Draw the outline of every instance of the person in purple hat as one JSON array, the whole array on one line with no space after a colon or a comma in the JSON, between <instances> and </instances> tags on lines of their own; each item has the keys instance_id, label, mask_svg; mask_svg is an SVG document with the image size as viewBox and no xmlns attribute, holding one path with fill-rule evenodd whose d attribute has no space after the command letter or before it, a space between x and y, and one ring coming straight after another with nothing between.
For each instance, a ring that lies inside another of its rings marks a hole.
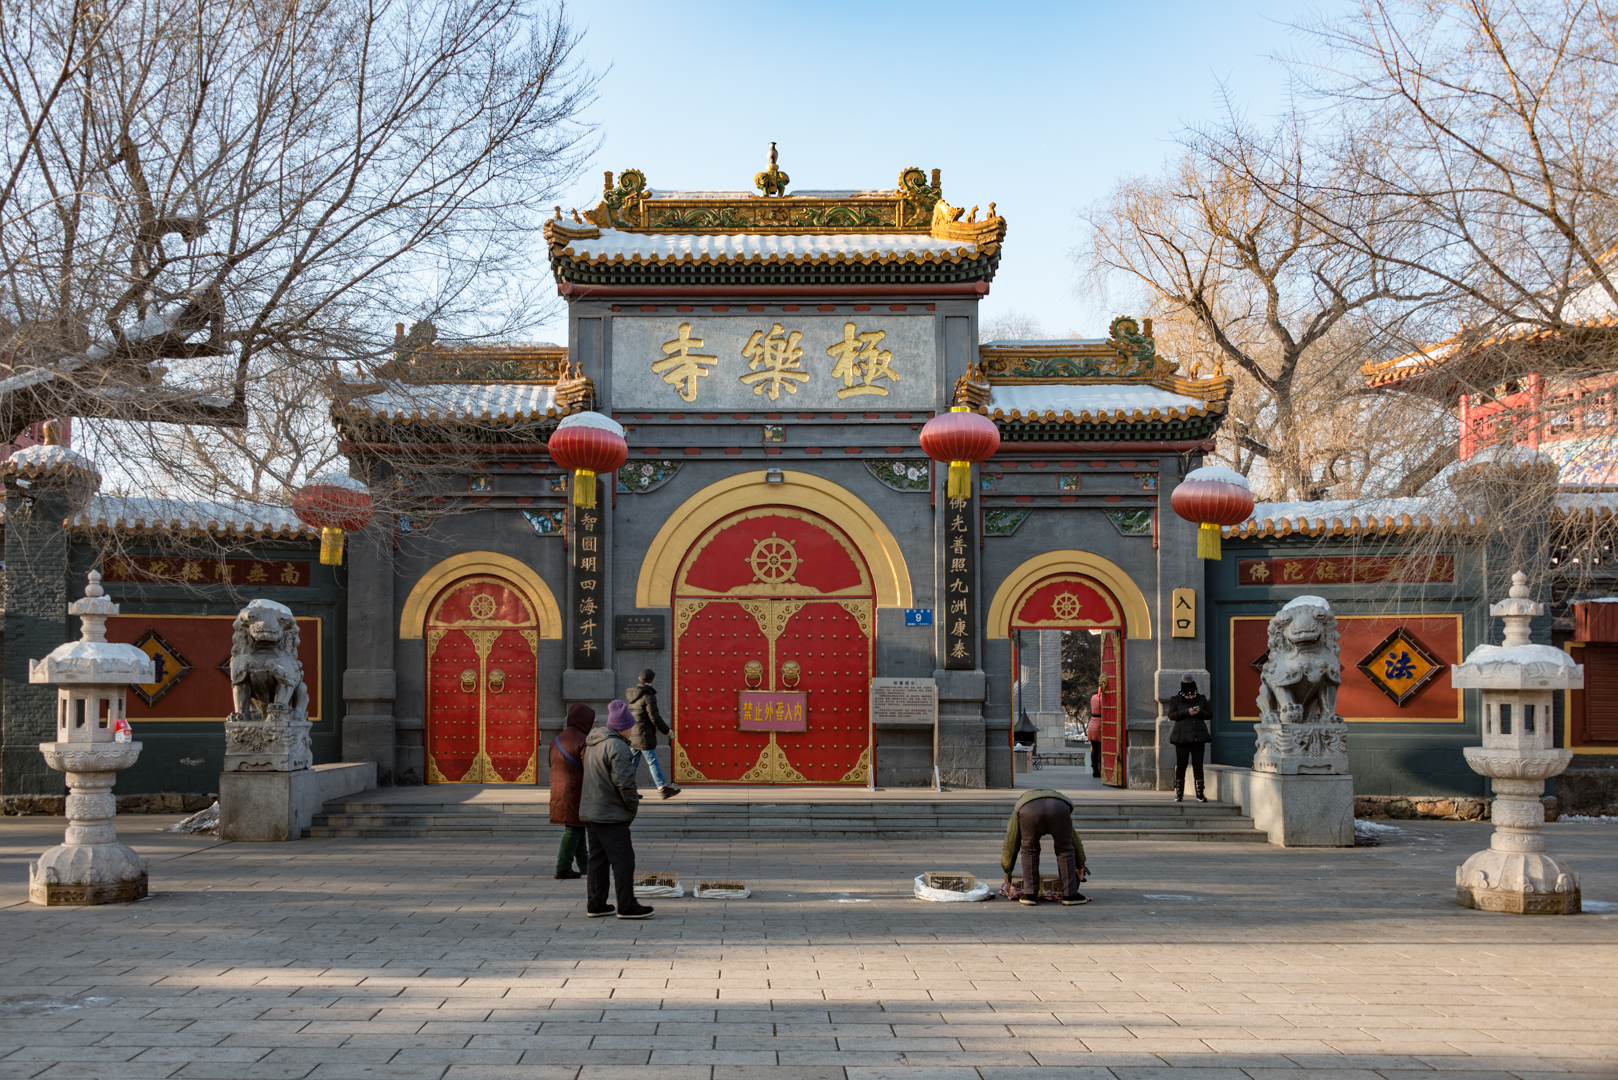
<instances>
[{"instance_id":1,"label":"person in purple hat","mask_svg":"<svg viewBox=\"0 0 1618 1080\"><path fill-rule=\"evenodd\" d=\"M585 742L583 779L579 815L588 834L587 889L586 915L597 918L616 913L618 919L644 919L652 917L653 907L640 904L633 894L635 858L630 827L636 815L640 798L636 785L636 755L625 735L636 722L623 700L609 702L606 726L592 729ZM609 872L617 901L617 909L607 904Z\"/></svg>"}]
</instances>

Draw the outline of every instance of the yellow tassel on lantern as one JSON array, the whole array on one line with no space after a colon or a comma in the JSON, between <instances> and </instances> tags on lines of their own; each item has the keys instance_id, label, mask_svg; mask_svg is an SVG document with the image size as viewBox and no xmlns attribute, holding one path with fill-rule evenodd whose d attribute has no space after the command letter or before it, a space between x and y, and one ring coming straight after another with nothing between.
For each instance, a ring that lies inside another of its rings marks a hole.
<instances>
[{"instance_id":1,"label":"yellow tassel on lantern","mask_svg":"<svg viewBox=\"0 0 1618 1080\"><path fill-rule=\"evenodd\" d=\"M573 482L572 505L583 508L593 508L597 505L596 490L596 472L586 469L575 469L573 476Z\"/></svg>"},{"instance_id":2,"label":"yellow tassel on lantern","mask_svg":"<svg viewBox=\"0 0 1618 1080\"><path fill-rule=\"evenodd\" d=\"M326 565L341 565L342 561L344 545L344 530L334 527L323 527L321 531L321 540L319 562Z\"/></svg>"},{"instance_id":3,"label":"yellow tassel on lantern","mask_svg":"<svg viewBox=\"0 0 1618 1080\"><path fill-rule=\"evenodd\" d=\"M1214 560L1222 560L1221 535L1221 526L1211 523L1200 523L1198 534L1197 554L1199 558Z\"/></svg>"},{"instance_id":4,"label":"yellow tassel on lantern","mask_svg":"<svg viewBox=\"0 0 1618 1080\"><path fill-rule=\"evenodd\" d=\"M948 498L953 499L969 498L971 494L971 475L972 461L950 461L947 476L946 493Z\"/></svg>"}]
</instances>

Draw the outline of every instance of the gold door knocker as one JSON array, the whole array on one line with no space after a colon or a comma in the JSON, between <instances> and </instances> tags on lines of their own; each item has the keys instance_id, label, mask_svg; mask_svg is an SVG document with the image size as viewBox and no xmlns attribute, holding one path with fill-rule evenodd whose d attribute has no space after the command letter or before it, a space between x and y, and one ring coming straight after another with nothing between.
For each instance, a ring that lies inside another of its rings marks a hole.
<instances>
[{"instance_id":1,"label":"gold door knocker","mask_svg":"<svg viewBox=\"0 0 1618 1080\"><path fill-rule=\"evenodd\" d=\"M470 693L476 691L476 684L477 672L472 669L465 669L460 674L460 681L461 689L465 692Z\"/></svg>"},{"instance_id":2,"label":"gold door knocker","mask_svg":"<svg viewBox=\"0 0 1618 1080\"><path fill-rule=\"evenodd\" d=\"M490 669L488 679L489 688L491 693L502 693L505 684L506 676L501 669Z\"/></svg>"},{"instance_id":3,"label":"gold door knocker","mask_svg":"<svg viewBox=\"0 0 1618 1080\"><path fill-rule=\"evenodd\" d=\"M797 661L787 661L781 667L781 679L786 688L790 689L796 686L801 676L801 668Z\"/></svg>"},{"instance_id":4,"label":"gold door knocker","mask_svg":"<svg viewBox=\"0 0 1618 1080\"><path fill-rule=\"evenodd\" d=\"M750 660L744 666L743 672L747 687L751 690L757 690L761 687L764 671L764 667L762 663L756 660Z\"/></svg>"}]
</instances>

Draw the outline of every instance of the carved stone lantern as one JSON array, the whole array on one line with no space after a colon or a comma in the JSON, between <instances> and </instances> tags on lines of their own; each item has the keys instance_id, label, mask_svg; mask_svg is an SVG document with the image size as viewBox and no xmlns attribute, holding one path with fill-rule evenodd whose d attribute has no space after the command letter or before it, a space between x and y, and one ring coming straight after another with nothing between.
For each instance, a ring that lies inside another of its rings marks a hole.
<instances>
[{"instance_id":1,"label":"carved stone lantern","mask_svg":"<svg viewBox=\"0 0 1618 1080\"><path fill-rule=\"evenodd\" d=\"M1578 876L1570 869L1545 853L1545 843L1538 831L1544 822L1543 790L1545 780L1562 772L1572 760L1573 750L1553 748L1553 693L1583 687L1583 668L1561 649L1530 643L1529 621L1545 611L1544 605L1530 600L1524 573L1515 573L1508 599L1490 606L1490 614L1502 617L1506 627L1502 646L1480 645L1451 670L1453 686L1482 691L1483 746L1463 749L1468 764L1475 772L1491 778L1495 795L1490 816L1495 826L1489 849L1475 853L1456 872L1457 902L1464 906L1507 913L1572 914L1582 910Z\"/></svg>"},{"instance_id":2,"label":"carved stone lantern","mask_svg":"<svg viewBox=\"0 0 1618 1080\"><path fill-rule=\"evenodd\" d=\"M153 682L155 675L150 657L132 645L106 642L105 618L118 613L118 606L105 597L99 573L91 571L84 598L69 604L68 613L81 616L81 640L60 645L42 660L29 662L29 682L58 685L57 741L39 745L49 767L66 773L69 794L66 800L67 827L63 843L44 852L30 867L30 901L43 905L91 905L139 900L147 894L147 863L115 838L116 801L111 790L118 771L134 765L143 746L127 739L126 693L128 685Z\"/></svg>"}]
</instances>

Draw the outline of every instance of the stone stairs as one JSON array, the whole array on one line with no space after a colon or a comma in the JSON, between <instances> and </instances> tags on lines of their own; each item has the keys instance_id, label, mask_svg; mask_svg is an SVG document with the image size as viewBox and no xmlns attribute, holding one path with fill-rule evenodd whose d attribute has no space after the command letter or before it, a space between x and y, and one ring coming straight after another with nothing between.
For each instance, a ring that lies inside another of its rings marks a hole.
<instances>
[{"instance_id":1,"label":"stone stairs","mask_svg":"<svg viewBox=\"0 0 1618 1080\"><path fill-rule=\"evenodd\" d=\"M931 799L922 793L906 799L754 802L710 800L643 801L634 829L638 839L777 840L928 837L973 839L1004 835L1011 798L995 800ZM303 835L318 838L417 838L480 839L546 837L557 834L544 802L365 802L357 799L330 801ZM1266 836L1236 806L1221 804L1165 801L1081 801L1075 805L1074 824L1083 839L1266 842Z\"/></svg>"}]
</instances>

